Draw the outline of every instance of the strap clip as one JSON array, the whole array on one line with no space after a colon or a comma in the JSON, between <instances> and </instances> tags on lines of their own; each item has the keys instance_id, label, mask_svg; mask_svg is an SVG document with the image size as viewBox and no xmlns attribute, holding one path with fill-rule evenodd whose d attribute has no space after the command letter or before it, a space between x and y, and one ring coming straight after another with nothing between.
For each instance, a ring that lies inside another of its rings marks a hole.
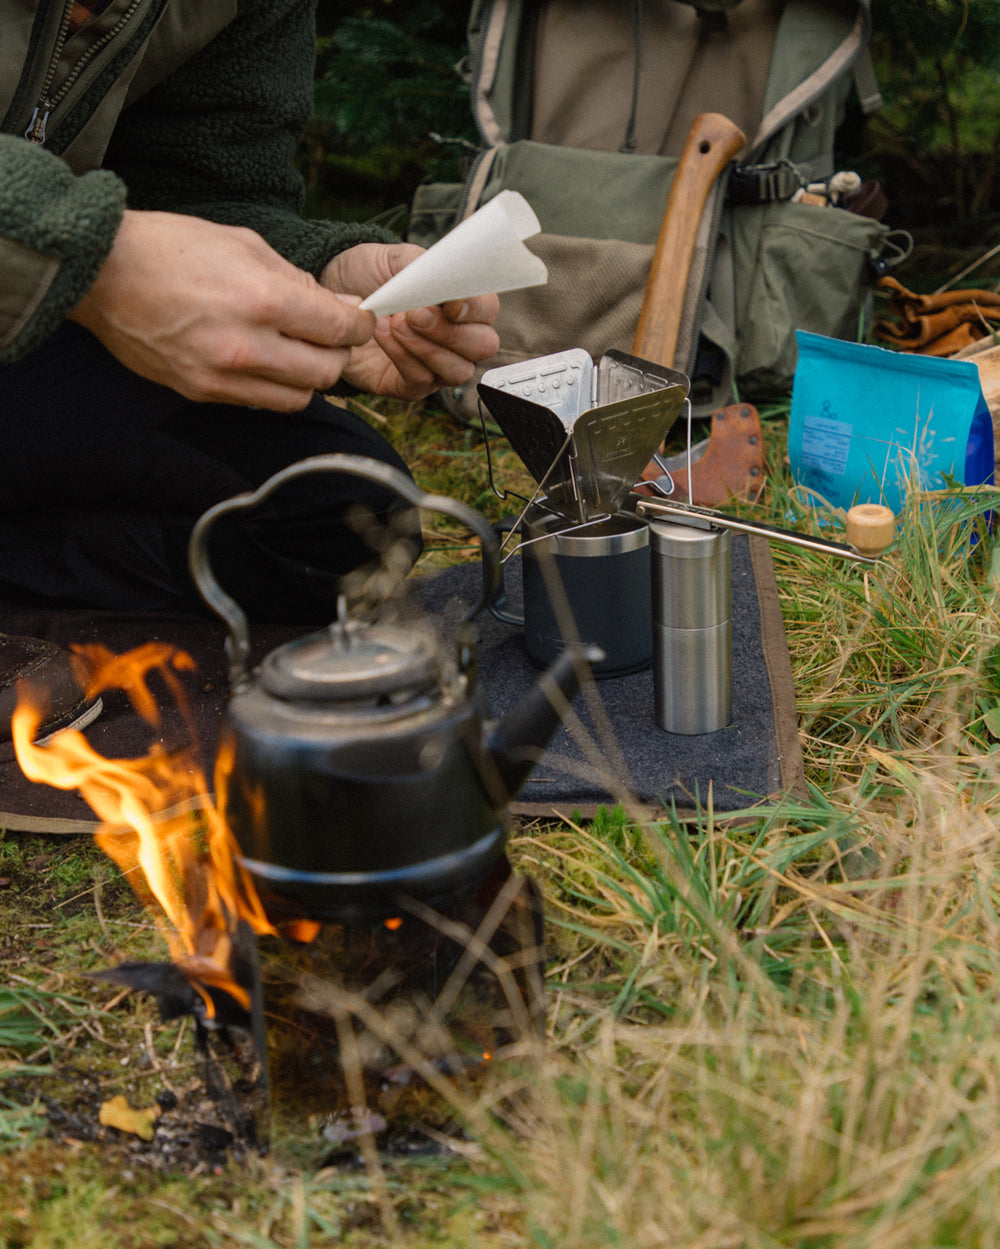
<instances>
[{"instance_id":1,"label":"strap clip","mask_svg":"<svg viewBox=\"0 0 1000 1249\"><path fill-rule=\"evenodd\" d=\"M730 202L751 204L790 199L803 184L800 174L790 162L782 161L775 163L745 166L734 163L730 168L727 190L727 197Z\"/></svg>"}]
</instances>

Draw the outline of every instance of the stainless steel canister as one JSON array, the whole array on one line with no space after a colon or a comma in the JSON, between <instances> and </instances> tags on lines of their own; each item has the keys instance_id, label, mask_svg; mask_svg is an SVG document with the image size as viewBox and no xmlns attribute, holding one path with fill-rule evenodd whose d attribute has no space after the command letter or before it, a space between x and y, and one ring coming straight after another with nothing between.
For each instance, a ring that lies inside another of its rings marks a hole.
<instances>
[{"instance_id":1,"label":"stainless steel canister","mask_svg":"<svg viewBox=\"0 0 1000 1249\"><path fill-rule=\"evenodd\" d=\"M732 705L731 533L727 530L697 527L658 519L650 523L653 630L654 713L657 724L666 731L689 736L722 730L731 723Z\"/></svg>"}]
</instances>

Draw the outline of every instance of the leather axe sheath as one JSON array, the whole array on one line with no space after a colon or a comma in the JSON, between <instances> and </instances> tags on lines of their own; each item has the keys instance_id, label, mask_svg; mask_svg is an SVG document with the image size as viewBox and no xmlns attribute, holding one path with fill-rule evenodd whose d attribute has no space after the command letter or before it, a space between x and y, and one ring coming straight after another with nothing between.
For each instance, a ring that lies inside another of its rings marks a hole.
<instances>
[{"instance_id":1,"label":"leather axe sheath","mask_svg":"<svg viewBox=\"0 0 1000 1249\"><path fill-rule=\"evenodd\" d=\"M646 286L633 347L633 354L653 363L675 368L675 357L702 216L716 181L746 141L743 132L725 116L715 113L702 113L695 118L686 140L671 186Z\"/></svg>"}]
</instances>

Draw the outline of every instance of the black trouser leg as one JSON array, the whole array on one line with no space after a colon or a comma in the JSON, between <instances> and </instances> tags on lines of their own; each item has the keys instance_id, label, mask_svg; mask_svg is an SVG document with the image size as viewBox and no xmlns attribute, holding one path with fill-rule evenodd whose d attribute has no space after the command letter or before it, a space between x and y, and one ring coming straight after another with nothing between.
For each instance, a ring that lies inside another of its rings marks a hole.
<instances>
[{"instance_id":1,"label":"black trouser leg","mask_svg":"<svg viewBox=\"0 0 1000 1249\"><path fill-rule=\"evenodd\" d=\"M123 610L203 610L187 570L187 540L194 521L214 503L255 488L283 467L309 456L337 452L368 456L406 470L395 451L361 419L317 395L303 412L287 414L212 404L195 404L124 369L88 332L68 323L34 354L0 369L0 593L6 598ZM340 578L372 559L371 539L358 529L357 514L369 516L377 526L391 524L406 510L393 492L344 474L311 474L286 486L259 510L222 521L212 533L212 568L220 583L256 619L322 622L333 617Z\"/></svg>"}]
</instances>

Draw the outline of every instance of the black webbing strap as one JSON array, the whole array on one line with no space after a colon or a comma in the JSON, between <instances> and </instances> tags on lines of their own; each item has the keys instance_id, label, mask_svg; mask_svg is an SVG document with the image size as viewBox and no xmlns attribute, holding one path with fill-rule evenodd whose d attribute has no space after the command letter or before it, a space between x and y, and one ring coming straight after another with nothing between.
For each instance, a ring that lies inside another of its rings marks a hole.
<instances>
[{"instance_id":1,"label":"black webbing strap","mask_svg":"<svg viewBox=\"0 0 1000 1249\"><path fill-rule=\"evenodd\" d=\"M730 168L727 186L728 202L748 204L790 199L803 184L800 174L792 165L786 162L746 166L733 163Z\"/></svg>"}]
</instances>

